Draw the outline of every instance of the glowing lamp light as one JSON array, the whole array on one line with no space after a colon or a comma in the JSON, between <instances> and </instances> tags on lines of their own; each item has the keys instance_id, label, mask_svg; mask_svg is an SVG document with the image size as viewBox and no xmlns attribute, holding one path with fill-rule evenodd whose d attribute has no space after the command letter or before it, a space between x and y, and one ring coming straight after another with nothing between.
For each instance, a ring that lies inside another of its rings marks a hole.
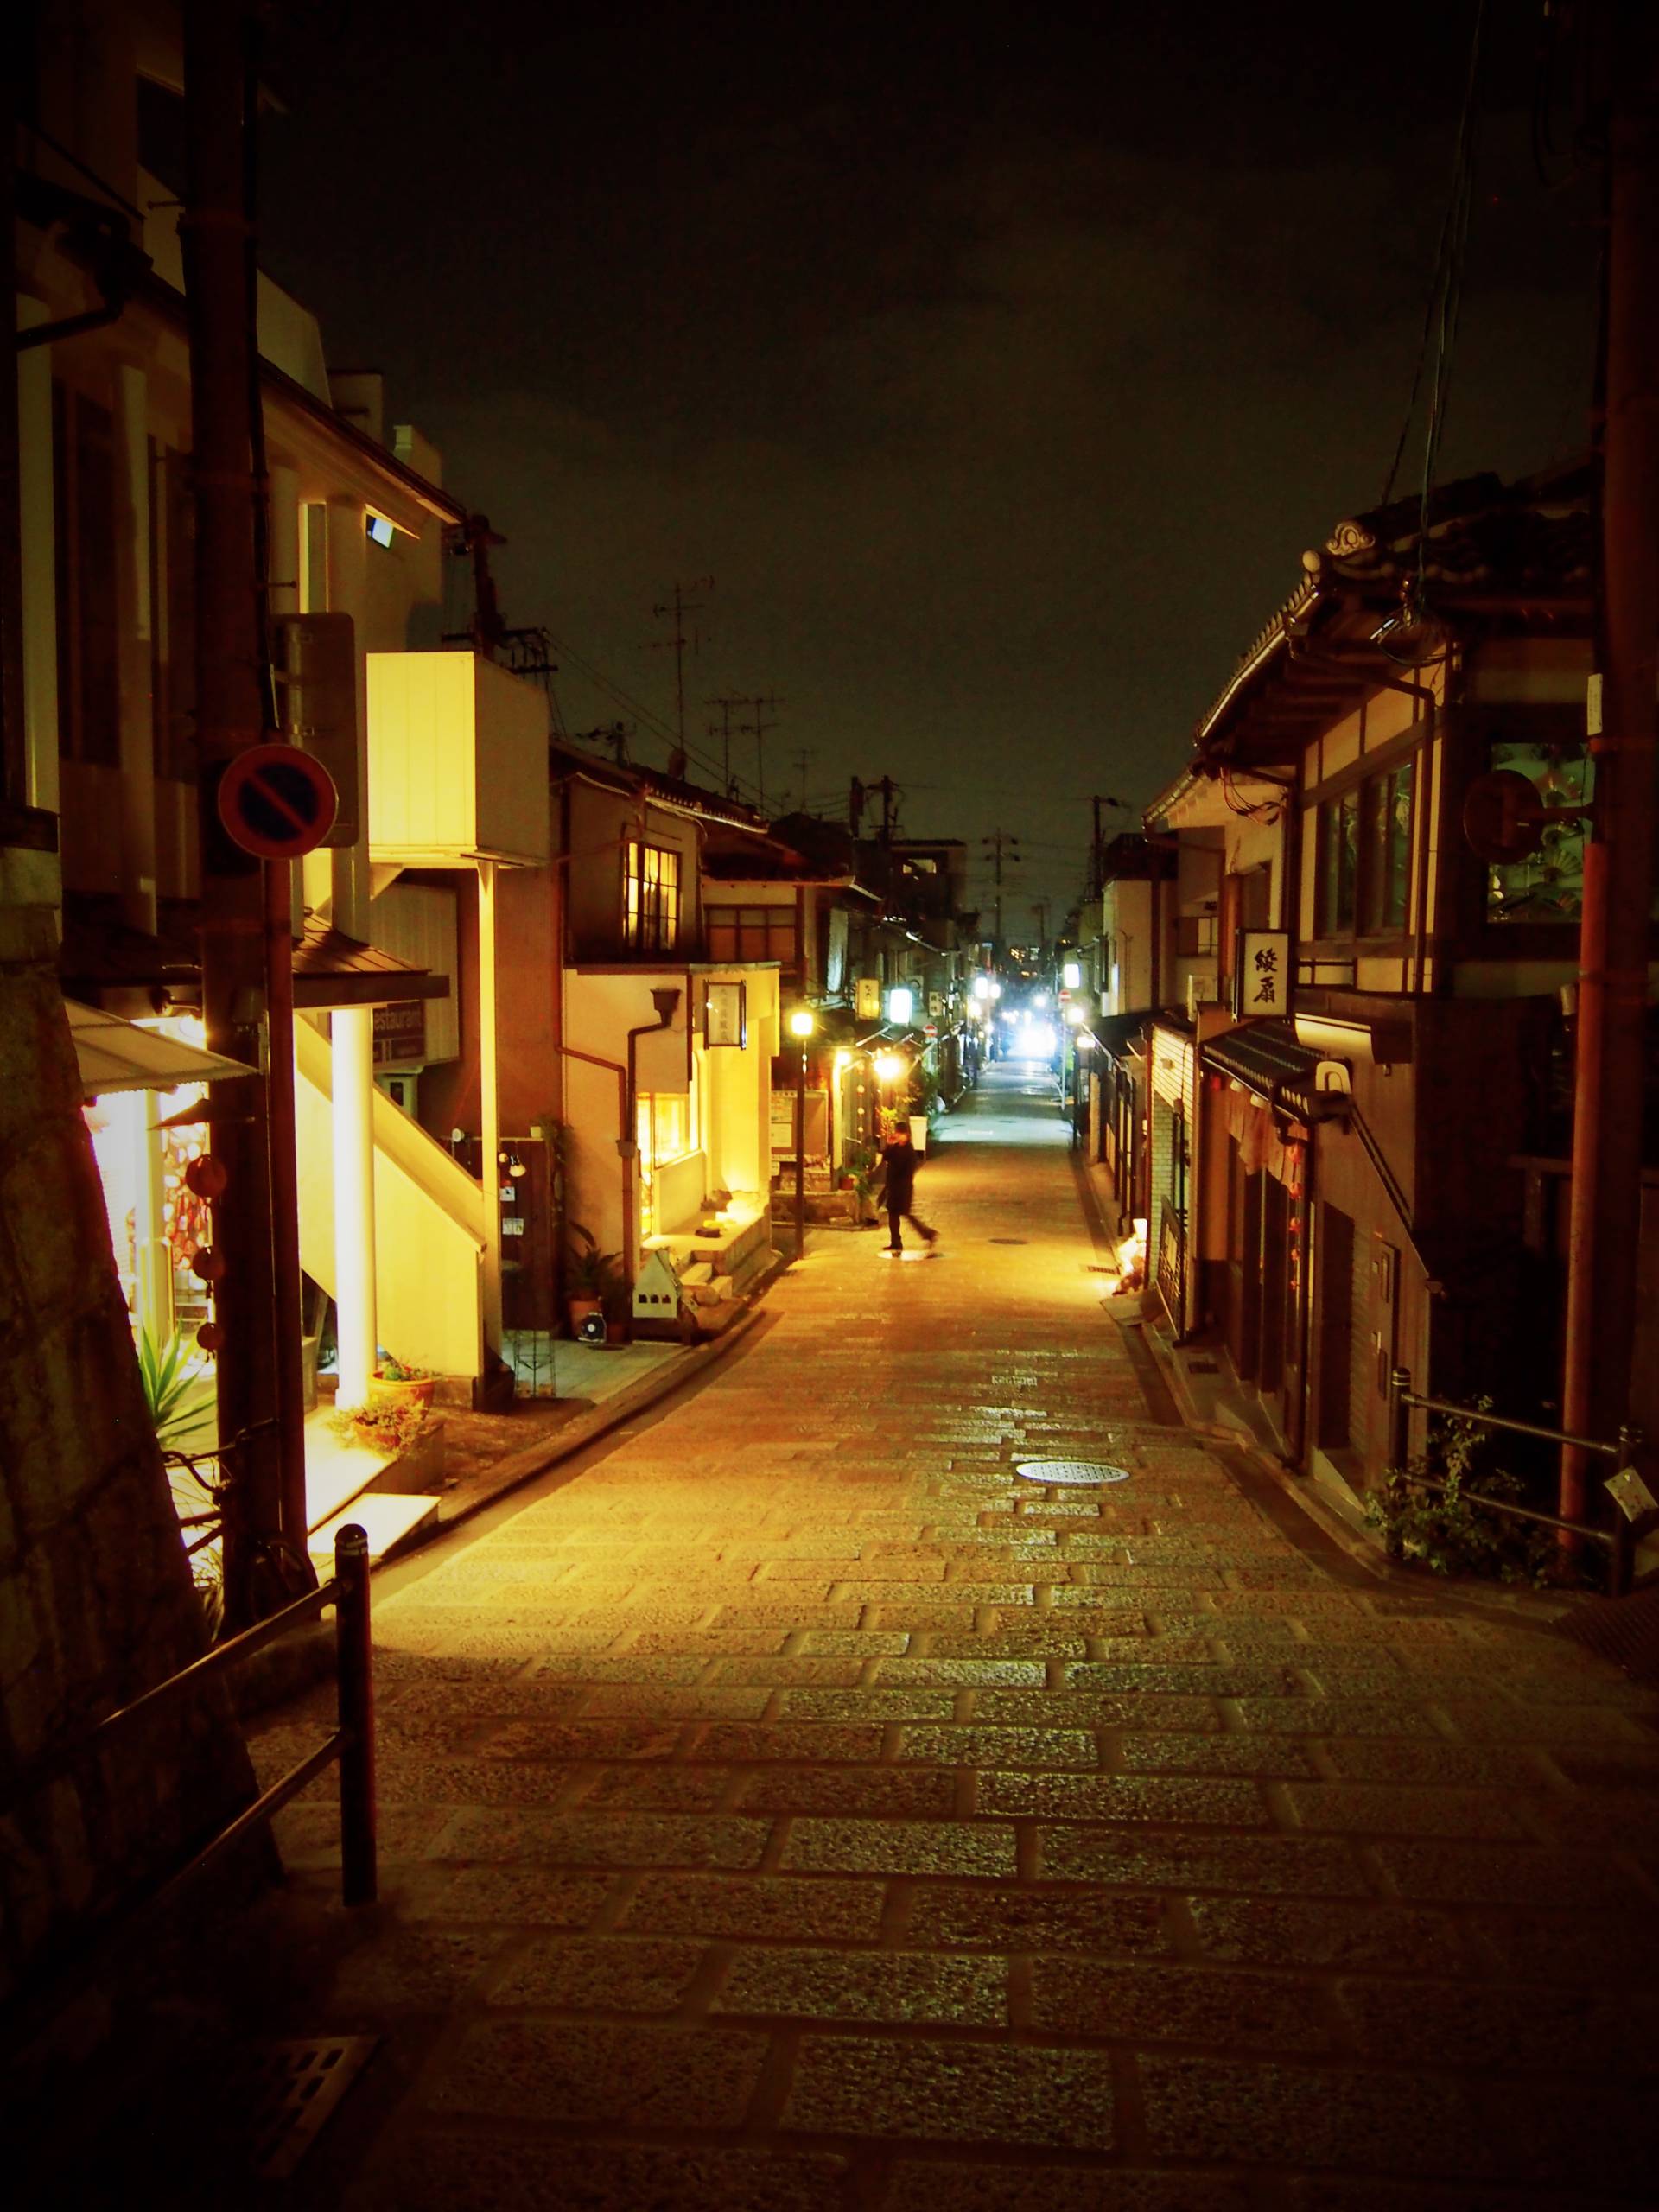
<instances>
[{"instance_id":1,"label":"glowing lamp light","mask_svg":"<svg viewBox=\"0 0 1659 2212\"><path fill-rule=\"evenodd\" d=\"M913 993L906 987L895 987L889 991L887 1001L889 1020L900 1026L907 1026L911 1022L913 1007Z\"/></svg>"},{"instance_id":2,"label":"glowing lamp light","mask_svg":"<svg viewBox=\"0 0 1659 2212\"><path fill-rule=\"evenodd\" d=\"M1048 995L1045 992L1039 991L1033 995L1033 1003L1035 1007L1039 1008L1047 1007L1048 1001Z\"/></svg>"},{"instance_id":3,"label":"glowing lamp light","mask_svg":"<svg viewBox=\"0 0 1659 2212\"><path fill-rule=\"evenodd\" d=\"M1071 1026L1080 1027L1085 1017L1085 1009L1076 1002L1065 1006L1064 1014L1065 1021Z\"/></svg>"},{"instance_id":4,"label":"glowing lamp light","mask_svg":"<svg viewBox=\"0 0 1659 2212\"><path fill-rule=\"evenodd\" d=\"M790 1033L798 1039L804 1040L813 1035L816 1026L816 1019L810 1008L799 1007L791 1011L787 1018Z\"/></svg>"},{"instance_id":5,"label":"glowing lamp light","mask_svg":"<svg viewBox=\"0 0 1659 2212\"><path fill-rule=\"evenodd\" d=\"M852 1062L852 1054L845 1049L837 1049L835 1053L833 1065L835 1073L838 1076L843 1073Z\"/></svg>"},{"instance_id":6,"label":"glowing lamp light","mask_svg":"<svg viewBox=\"0 0 1659 2212\"><path fill-rule=\"evenodd\" d=\"M1064 963L1062 972L1062 981L1067 989L1075 989L1080 987L1082 980L1082 971L1080 963L1071 961Z\"/></svg>"},{"instance_id":7,"label":"glowing lamp light","mask_svg":"<svg viewBox=\"0 0 1659 2212\"><path fill-rule=\"evenodd\" d=\"M890 1053L881 1053L874 1057L874 1070L879 1083L884 1085L893 1084L904 1071L906 1064L900 1056Z\"/></svg>"},{"instance_id":8,"label":"glowing lamp light","mask_svg":"<svg viewBox=\"0 0 1659 2212\"><path fill-rule=\"evenodd\" d=\"M993 990L992 980L983 972L976 975L973 980L972 991L975 998L982 1001L991 997Z\"/></svg>"}]
</instances>

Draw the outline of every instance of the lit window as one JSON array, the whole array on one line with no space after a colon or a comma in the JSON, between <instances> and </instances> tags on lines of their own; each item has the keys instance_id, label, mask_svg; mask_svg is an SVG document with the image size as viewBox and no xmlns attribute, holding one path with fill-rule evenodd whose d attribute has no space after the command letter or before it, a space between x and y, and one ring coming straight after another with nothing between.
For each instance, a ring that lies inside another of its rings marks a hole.
<instances>
[{"instance_id":1,"label":"lit window","mask_svg":"<svg viewBox=\"0 0 1659 2212\"><path fill-rule=\"evenodd\" d=\"M623 932L625 944L632 950L658 951L671 950L678 942L681 855L675 850L630 841L625 849Z\"/></svg>"}]
</instances>

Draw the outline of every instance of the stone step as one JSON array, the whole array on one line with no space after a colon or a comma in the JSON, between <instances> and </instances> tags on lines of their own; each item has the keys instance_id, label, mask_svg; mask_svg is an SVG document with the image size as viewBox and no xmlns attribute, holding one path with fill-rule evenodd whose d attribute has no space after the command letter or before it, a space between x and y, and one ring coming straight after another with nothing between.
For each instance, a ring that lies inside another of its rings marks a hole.
<instances>
[{"instance_id":1,"label":"stone step","mask_svg":"<svg viewBox=\"0 0 1659 2212\"><path fill-rule=\"evenodd\" d=\"M436 1496L396 1492L365 1491L326 1523L310 1531L308 1548L320 1574L332 1570L334 1541L340 1529L354 1524L363 1528L368 1538L371 1561L375 1563L404 1547L436 1522L442 1500Z\"/></svg>"}]
</instances>

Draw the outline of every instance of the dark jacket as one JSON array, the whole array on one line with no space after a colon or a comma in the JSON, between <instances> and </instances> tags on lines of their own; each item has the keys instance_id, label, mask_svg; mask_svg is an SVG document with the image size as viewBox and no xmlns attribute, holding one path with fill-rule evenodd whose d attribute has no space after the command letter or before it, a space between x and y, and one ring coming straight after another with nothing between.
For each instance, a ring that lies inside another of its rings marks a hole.
<instances>
[{"instance_id":1,"label":"dark jacket","mask_svg":"<svg viewBox=\"0 0 1659 2212\"><path fill-rule=\"evenodd\" d=\"M919 1163L919 1157L912 1143L894 1141L884 1147L881 1156L886 1173L886 1185L883 1203L887 1210L902 1212L908 1211L912 1200L915 1174Z\"/></svg>"}]
</instances>

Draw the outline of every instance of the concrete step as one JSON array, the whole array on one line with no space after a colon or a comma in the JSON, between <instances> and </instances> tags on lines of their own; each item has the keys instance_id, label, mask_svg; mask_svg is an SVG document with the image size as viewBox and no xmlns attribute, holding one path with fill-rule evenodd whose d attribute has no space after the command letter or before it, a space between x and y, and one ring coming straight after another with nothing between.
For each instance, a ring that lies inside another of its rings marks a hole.
<instances>
[{"instance_id":1,"label":"concrete step","mask_svg":"<svg viewBox=\"0 0 1659 2212\"><path fill-rule=\"evenodd\" d=\"M354 1524L363 1528L368 1538L371 1560L374 1564L407 1544L436 1522L442 1500L436 1496L396 1492L365 1491L327 1522L311 1531L308 1548L321 1574L331 1570L335 1537L341 1528Z\"/></svg>"}]
</instances>

